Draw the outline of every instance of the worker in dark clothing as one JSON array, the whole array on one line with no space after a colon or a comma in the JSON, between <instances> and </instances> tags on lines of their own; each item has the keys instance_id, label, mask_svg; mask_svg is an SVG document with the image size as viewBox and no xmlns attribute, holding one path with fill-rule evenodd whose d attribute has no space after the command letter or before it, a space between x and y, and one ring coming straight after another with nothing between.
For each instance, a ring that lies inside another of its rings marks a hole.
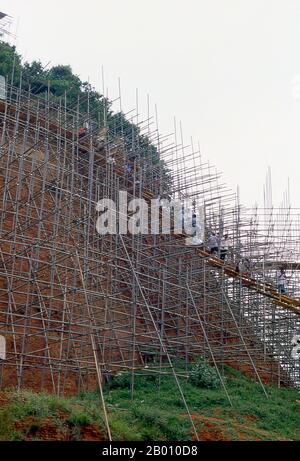
<instances>
[{"instance_id":1,"label":"worker in dark clothing","mask_svg":"<svg viewBox=\"0 0 300 461\"><path fill-rule=\"evenodd\" d=\"M228 234L225 234L223 238L221 239L220 246L220 260L221 258L224 262L225 261L228 251L229 247Z\"/></svg>"},{"instance_id":2,"label":"worker in dark clothing","mask_svg":"<svg viewBox=\"0 0 300 461\"><path fill-rule=\"evenodd\" d=\"M193 213L192 216L192 236L195 236L196 234L196 230L197 218L195 213Z\"/></svg>"}]
</instances>

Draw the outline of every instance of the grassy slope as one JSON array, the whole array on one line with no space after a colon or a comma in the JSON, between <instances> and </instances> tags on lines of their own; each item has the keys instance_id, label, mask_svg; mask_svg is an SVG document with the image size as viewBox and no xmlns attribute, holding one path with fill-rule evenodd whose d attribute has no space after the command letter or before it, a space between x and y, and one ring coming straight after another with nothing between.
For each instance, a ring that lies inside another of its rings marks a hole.
<instances>
[{"instance_id":1,"label":"grassy slope","mask_svg":"<svg viewBox=\"0 0 300 461\"><path fill-rule=\"evenodd\" d=\"M300 440L300 397L297 389L279 389L267 385L268 398L266 398L261 388L236 371L226 367L226 385L234 406L230 406L223 390L199 389L183 378L181 382L200 440ZM101 440L106 439L99 395L96 391L69 398L59 398L53 395L37 394L28 391L16 392L12 390L0 395L0 440L81 440ZM159 391L158 379L146 374L142 370L140 375L135 377L134 400L131 399L130 387L130 375L125 375L115 383L115 387L105 390L111 428L114 440L191 440L193 436L190 422L172 376L162 378Z\"/></svg>"}]
</instances>

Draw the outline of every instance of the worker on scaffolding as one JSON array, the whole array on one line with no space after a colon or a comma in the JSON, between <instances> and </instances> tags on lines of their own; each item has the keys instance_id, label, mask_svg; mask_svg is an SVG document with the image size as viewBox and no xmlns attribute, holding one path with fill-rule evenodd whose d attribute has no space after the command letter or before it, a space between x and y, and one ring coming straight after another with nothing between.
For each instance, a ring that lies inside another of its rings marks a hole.
<instances>
[{"instance_id":1,"label":"worker on scaffolding","mask_svg":"<svg viewBox=\"0 0 300 461\"><path fill-rule=\"evenodd\" d=\"M85 121L83 126L79 129L78 133L78 137L81 138L85 137L89 132L89 127L90 129L89 122L87 121Z\"/></svg>"},{"instance_id":2,"label":"worker on scaffolding","mask_svg":"<svg viewBox=\"0 0 300 461\"><path fill-rule=\"evenodd\" d=\"M108 128L106 127L102 127L96 134L94 143L97 150L101 151L102 150L105 148L107 141Z\"/></svg>"},{"instance_id":3,"label":"worker on scaffolding","mask_svg":"<svg viewBox=\"0 0 300 461\"><path fill-rule=\"evenodd\" d=\"M222 238L220 244L220 259L224 261L226 261L225 260L227 256L229 247L229 243L228 234L225 234Z\"/></svg>"},{"instance_id":4,"label":"worker on scaffolding","mask_svg":"<svg viewBox=\"0 0 300 461\"><path fill-rule=\"evenodd\" d=\"M240 274L243 275L243 274L252 276L251 275L251 263L249 258L248 257L244 257L240 260L239 260L236 266L235 271Z\"/></svg>"},{"instance_id":5,"label":"worker on scaffolding","mask_svg":"<svg viewBox=\"0 0 300 461\"><path fill-rule=\"evenodd\" d=\"M284 268L281 267L279 271L277 271L276 276L276 283L277 289L280 294L287 294L286 285L286 281L287 281L285 273Z\"/></svg>"},{"instance_id":6,"label":"worker on scaffolding","mask_svg":"<svg viewBox=\"0 0 300 461\"><path fill-rule=\"evenodd\" d=\"M126 165L125 163L124 169L125 175L126 175L128 179L132 179L133 177L133 165L129 163L127 163Z\"/></svg>"},{"instance_id":7,"label":"worker on scaffolding","mask_svg":"<svg viewBox=\"0 0 300 461\"><path fill-rule=\"evenodd\" d=\"M78 133L78 137L81 138L85 137L87 135L87 131L88 132L86 127L80 127Z\"/></svg>"},{"instance_id":8,"label":"worker on scaffolding","mask_svg":"<svg viewBox=\"0 0 300 461\"><path fill-rule=\"evenodd\" d=\"M195 236L196 234L197 218L196 214L194 212L192 215L192 236Z\"/></svg>"},{"instance_id":9,"label":"worker on scaffolding","mask_svg":"<svg viewBox=\"0 0 300 461\"><path fill-rule=\"evenodd\" d=\"M219 244L218 239L215 233L213 232L212 232L208 240L208 249L210 254L214 255L218 255L219 249Z\"/></svg>"},{"instance_id":10,"label":"worker on scaffolding","mask_svg":"<svg viewBox=\"0 0 300 461\"><path fill-rule=\"evenodd\" d=\"M113 154L111 153L113 152L108 152L106 158L106 160L107 164L111 165L115 165L116 163L116 161Z\"/></svg>"}]
</instances>

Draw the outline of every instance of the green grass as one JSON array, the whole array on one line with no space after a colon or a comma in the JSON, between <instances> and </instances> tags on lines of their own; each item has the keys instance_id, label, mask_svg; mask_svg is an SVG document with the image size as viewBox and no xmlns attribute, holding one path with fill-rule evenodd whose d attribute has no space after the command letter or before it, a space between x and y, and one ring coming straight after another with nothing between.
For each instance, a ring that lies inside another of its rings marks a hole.
<instances>
[{"instance_id":1,"label":"green grass","mask_svg":"<svg viewBox=\"0 0 300 461\"><path fill-rule=\"evenodd\" d=\"M0 441L6 440L10 439L11 434L13 430L12 428L13 426L13 420L10 413L9 408L5 407L4 408L0 410Z\"/></svg>"},{"instance_id":2,"label":"green grass","mask_svg":"<svg viewBox=\"0 0 300 461\"><path fill-rule=\"evenodd\" d=\"M54 416L60 411L69 413L71 410L71 404L70 400L60 398L54 395L43 393L38 394L31 391L12 392L11 399L11 405L10 403L11 410L15 418L19 419L28 416L34 416L42 418L43 417Z\"/></svg>"},{"instance_id":3,"label":"green grass","mask_svg":"<svg viewBox=\"0 0 300 461\"><path fill-rule=\"evenodd\" d=\"M178 378L198 432L211 427L224 433L227 439L236 440L242 438L250 440L256 439L265 440L300 440L300 404L296 402L300 397L298 389L278 389L273 386L266 386L268 398L264 394L262 388L239 372L224 365L226 387L233 403L231 407L222 387L211 389L198 387L184 377ZM133 399L131 392L131 373L125 373L115 379L110 387L105 387L104 391L110 426L114 440L191 440L193 436L192 426L173 376L168 374L159 378L145 369L135 373ZM81 427L95 424L105 435L105 428L99 392L87 392L71 398L61 398L44 393L38 394L28 391L10 392L10 403L0 409L0 440L15 440L26 439L29 433L35 439L39 439L39 427L44 418L52 417L63 434L67 426L76 440L81 438ZM30 422L26 432L21 433L14 428L15 421L25 421L30 416ZM176 366L179 373L185 374L184 364L178 362Z\"/></svg>"},{"instance_id":4,"label":"green grass","mask_svg":"<svg viewBox=\"0 0 300 461\"><path fill-rule=\"evenodd\" d=\"M184 378L179 379L191 413L211 417L217 412L220 419L224 420L225 425L231 427L232 421L245 426L251 425L246 418L252 417L250 434L256 433L268 439L268 435L263 436L260 431L269 431L269 439L285 438L296 440L300 440L300 405L295 401L299 399L299 391L295 389L278 389L272 386L266 386L268 398L264 394L262 388L254 382L247 379L242 373L225 366L226 385L233 404L232 408L222 388L214 389L208 389L196 387ZM114 417L113 421L120 420L126 420L127 424L136 435L137 439L174 440L187 440L191 438L191 424L179 393L172 376L163 377L159 390L157 379L143 373L139 376L135 376L135 384L134 399L131 401L130 384L130 374L127 375L128 381L123 377L119 387L115 386L111 389L106 391L106 400ZM125 437L118 426L117 437L121 439Z\"/></svg>"}]
</instances>

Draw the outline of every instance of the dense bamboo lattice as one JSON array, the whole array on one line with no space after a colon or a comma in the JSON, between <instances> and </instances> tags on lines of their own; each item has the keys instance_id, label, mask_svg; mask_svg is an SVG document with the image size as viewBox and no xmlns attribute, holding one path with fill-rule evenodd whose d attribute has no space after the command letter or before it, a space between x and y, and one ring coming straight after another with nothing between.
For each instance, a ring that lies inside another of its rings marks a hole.
<instances>
[{"instance_id":1,"label":"dense bamboo lattice","mask_svg":"<svg viewBox=\"0 0 300 461\"><path fill-rule=\"evenodd\" d=\"M93 388L101 383L107 374L124 370L131 371L134 391L134 376L141 368L150 373L172 373L173 359L181 358L188 363L202 356L214 364L222 376L222 364L229 364L250 374L260 383L273 382L280 386L299 384L299 361L292 357L293 339L299 332L299 210L287 209L245 209L240 205L238 197L223 184L219 172L201 157L198 149L184 145L181 130L174 122L174 134L164 137L159 134L156 119L149 115L141 122L137 109L131 119L158 149L159 159L146 155L135 132L125 133L126 127L107 127L105 110L98 118L97 130L90 130L82 139L78 134L84 120L91 121L74 108L66 107L63 101L53 104L50 95L40 97L8 86L6 100L0 101L1 138L0 179L1 196L0 247L0 333L6 340L6 357L0 364L1 386L32 387L62 394ZM187 245L184 236L171 234L144 235L118 234L101 236L96 231L97 203L103 196L118 202L120 191L127 191L129 200L134 197L150 200L159 197L191 199L195 208L203 206L205 220L204 245ZM206 252L207 237L212 230L221 236L227 233L231 239L226 263ZM288 295L280 295L276 290L275 271L283 264L288 276ZM244 257L251 261L247 270L236 272L236 266Z\"/></svg>"}]
</instances>

